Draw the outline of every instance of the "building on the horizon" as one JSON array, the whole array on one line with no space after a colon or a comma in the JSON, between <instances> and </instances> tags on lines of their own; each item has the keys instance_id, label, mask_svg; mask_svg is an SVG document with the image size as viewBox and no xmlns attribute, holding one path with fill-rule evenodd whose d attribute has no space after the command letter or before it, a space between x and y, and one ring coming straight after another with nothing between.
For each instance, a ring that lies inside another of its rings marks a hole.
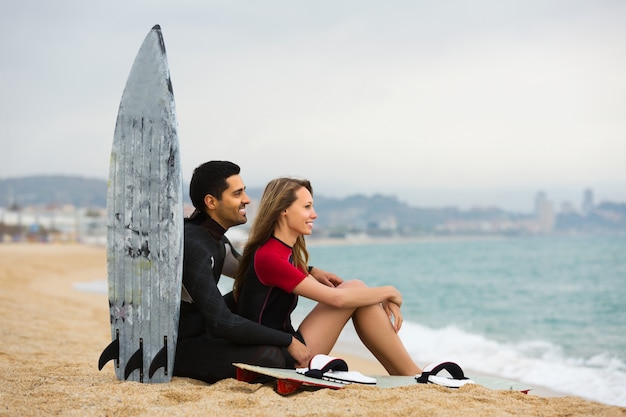
<instances>
[{"instance_id":1,"label":"building on the horizon","mask_svg":"<svg viewBox=\"0 0 626 417\"><path fill-rule=\"evenodd\" d=\"M538 225L538 231L541 233L548 233L553 231L555 223L555 216L554 211L553 204L546 196L544 192L538 192L535 198L535 215Z\"/></svg>"},{"instance_id":2,"label":"building on the horizon","mask_svg":"<svg viewBox=\"0 0 626 417\"><path fill-rule=\"evenodd\" d=\"M584 215L588 215L591 214L594 209L594 197L592 189L585 189L583 194L582 211Z\"/></svg>"},{"instance_id":3,"label":"building on the horizon","mask_svg":"<svg viewBox=\"0 0 626 417\"><path fill-rule=\"evenodd\" d=\"M34 206L23 207L15 210L0 207L0 242L24 241L69 242L82 242L96 244L105 244L107 233L107 213L105 208L81 208L69 205L49 206L44 207Z\"/></svg>"},{"instance_id":4,"label":"building on the horizon","mask_svg":"<svg viewBox=\"0 0 626 417\"><path fill-rule=\"evenodd\" d=\"M569 201L562 201L561 206L560 213L565 215L577 213L575 206Z\"/></svg>"}]
</instances>

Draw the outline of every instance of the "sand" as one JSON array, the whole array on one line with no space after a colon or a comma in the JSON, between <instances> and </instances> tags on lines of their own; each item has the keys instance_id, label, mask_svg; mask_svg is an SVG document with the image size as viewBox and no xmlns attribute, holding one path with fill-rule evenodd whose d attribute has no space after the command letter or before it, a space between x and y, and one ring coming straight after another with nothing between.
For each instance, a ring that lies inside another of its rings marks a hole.
<instances>
[{"instance_id":1,"label":"sand","mask_svg":"<svg viewBox=\"0 0 626 417\"><path fill-rule=\"evenodd\" d=\"M374 387L351 386L338 390L323 389L303 390L289 396L282 396L276 393L272 384L249 384L230 379L211 385L185 378L175 378L168 384L145 384L117 381L110 362L99 372L97 368L98 356L110 340L107 296L103 294L79 292L74 287L75 283L102 281L106 276L106 252L104 248L73 244L0 244L0 315L2 319L0 334L0 416L68 415L85 416L123 415L128 416L184 416L193 415L248 416L344 416L348 415L415 416L505 416L512 415L535 416L626 416L626 408L605 405L575 397L552 397L490 390L480 386L467 386L454 391L429 384L382 390ZM354 370L366 372L380 368L366 360L343 356Z\"/></svg>"}]
</instances>

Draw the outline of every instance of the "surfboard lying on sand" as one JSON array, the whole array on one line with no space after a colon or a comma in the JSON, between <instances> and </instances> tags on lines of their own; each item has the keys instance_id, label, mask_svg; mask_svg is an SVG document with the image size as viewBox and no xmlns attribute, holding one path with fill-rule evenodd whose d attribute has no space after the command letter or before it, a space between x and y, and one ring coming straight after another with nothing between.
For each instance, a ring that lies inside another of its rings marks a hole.
<instances>
[{"instance_id":1,"label":"surfboard lying on sand","mask_svg":"<svg viewBox=\"0 0 626 417\"><path fill-rule=\"evenodd\" d=\"M239 363L232 364L237 368L236 380L247 382L252 382L257 379L260 375L268 376L276 379L277 383L276 391L280 394L285 395L290 394L296 391L302 386L310 386L324 388L338 389L343 388L346 384L309 377L296 372L296 369L271 368Z\"/></svg>"},{"instance_id":2,"label":"surfboard lying on sand","mask_svg":"<svg viewBox=\"0 0 626 417\"><path fill-rule=\"evenodd\" d=\"M276 392L282 395L287 395L292 393L304 386L309 386L323 388L340 389L349 384L329 381L305 376L299 373L294 369L272 368L239 363L232 364L237 368L237 381L253 382L261 375L271 377L276 379ZM507 390L518 391L524 393L528 393L531 388L517 382L493 377L483 376L471 377L475 383L488 388L496 390ZM376 385L367 385L377 387L383 389L414 385L420 385L414 376L390 376L372 376L376 381Z\"/></svg>"},{"instance_id":3,"label":"surfboard lying on sand","mask_svg":"<svg viewBox=\"0 0 626 417\"><path fill-rule=\"evenodd\" d=\"M149 32L139 50L132 67L120 102L111 154L107 201L108 222L107 249L108 288L112 342L104 351L99 360L99 370L112 359L117 379L144 382L168 382L172 376L178 329L182 273L183 237L183 214L182 179L174 98L161 28L157 24Z\"/></svg>"}]
</instances>

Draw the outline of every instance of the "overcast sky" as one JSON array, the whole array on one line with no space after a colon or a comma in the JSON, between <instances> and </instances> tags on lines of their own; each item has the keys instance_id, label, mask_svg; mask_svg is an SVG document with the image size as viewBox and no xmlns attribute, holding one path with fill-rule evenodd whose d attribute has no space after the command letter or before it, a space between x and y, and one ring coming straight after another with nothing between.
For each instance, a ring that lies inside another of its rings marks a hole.
<instances>
[{"instance_id":1,"label":"overcast sky","mask_svg":"<svg viewBox=\"0 0 626 417\"><path fill-rule=\"evenodd\" d=\"M564 198L579 206L584 188L593 188L597 200L626 201L626 2L622 0L438 1L209 1L205 0L149 1L16 1L0 0L0 178L45 174L69 174L106 179L119 101L135 55L153 24L162 25L176 101L184 179L188 182L195 167L208 159L227 159L239 163L248 187L262 186L275 176L290 175L310 178L317 193L330 196L383 193L420 206L461 205L493 205L530 212L536 191L544 191L558 206Z\"/></svg>"}]
</instances>

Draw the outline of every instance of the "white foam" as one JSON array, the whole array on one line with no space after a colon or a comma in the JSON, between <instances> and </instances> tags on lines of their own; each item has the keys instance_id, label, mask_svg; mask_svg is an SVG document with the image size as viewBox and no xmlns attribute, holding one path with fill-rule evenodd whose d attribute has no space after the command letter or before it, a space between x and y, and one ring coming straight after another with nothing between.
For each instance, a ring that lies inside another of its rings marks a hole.
<instances>
[{"instance_id":1,"label":"white foam","mask_svg":"<svg viewBox=\"0 0 626 417\"><path fill-rule=\"evenodd\" d=\"M423 366L432 362L449 361L458 362L469 376L474 372L518 381L531 387L544 387L554 391L612 405L626 406L626 366L622 361L609 355L597 355L587 359L566 357L560 347L546 341L536 340L514 344L504 343L487 339L483 336L465 332L453 326L440 329L433 329L405 321L400 336L415 362ZM365 349L351 326L346 326L336 347L340 351L366 357Z\"/></svg>"},{"instance_id":2,"label":"white foam","mask_svg":"<svg viewBox=\"0 0 626 417\"><path fill-rule=\"evenodd\" d=\"M514 344L499 342L487 339L482 336L468 333L451 326L437 330L414 324L405 322L400 335L412 357L419 359L418 363L425 363L443 360L450 360L458 363L465 369L516 380L529 385L546 387L553 390L612 405L626 406L626 366L622 361L609 355L596 355L590 358L578 358L566 357L560 347L545 341L537 340Z\"/></svg>"}]
</instances>

